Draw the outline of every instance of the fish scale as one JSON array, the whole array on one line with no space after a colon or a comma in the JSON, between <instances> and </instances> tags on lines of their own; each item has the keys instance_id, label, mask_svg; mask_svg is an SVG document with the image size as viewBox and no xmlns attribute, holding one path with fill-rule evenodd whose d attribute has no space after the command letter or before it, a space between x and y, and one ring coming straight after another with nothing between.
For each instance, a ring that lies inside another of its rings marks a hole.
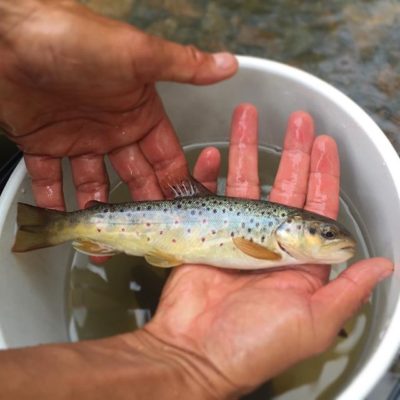
<instances>
[{"instance_id":1,"label":"fish scale","mask_svg":"<svg viewBox=\"0 0 400 400\"><path fill-rule=\"evenodd\" d=\"M213 195L180 197L172 200L148 201L115 204L97 203L88 209L67 213L47 210L20 204L18 214L19 229L13 251L24 251L56 244L71 240L77 250L93 255L110 255L120 252L137 256L144 256L149 263L162 267L168 267L188 263L206 264L224 268L255 269L313 262L341 262L351 256L354 251L354 241L346 230L333 220L295 208L266 201L232 198ZM327 229L336 234L337 238L329 238Z\"/></svg>"}]
</instances>

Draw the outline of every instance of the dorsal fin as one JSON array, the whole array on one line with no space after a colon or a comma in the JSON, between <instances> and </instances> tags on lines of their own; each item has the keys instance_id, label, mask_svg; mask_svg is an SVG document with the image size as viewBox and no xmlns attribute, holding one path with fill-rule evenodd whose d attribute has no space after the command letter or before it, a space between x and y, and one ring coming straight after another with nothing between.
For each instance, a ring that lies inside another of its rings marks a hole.
<instances>
[{"instance_id":1,"label":"dorsal fin","mask_svg":"<svg viewBox=\"0 0 400 400\"><path fill-rule=\"evenodd\" d=\"M184 197L203 196L215 195L203 185L191 176L188 179L178 182L168 184L168 188L170 192L170 196L167 197L176 198Z\"/></svg>"}]
</instances>

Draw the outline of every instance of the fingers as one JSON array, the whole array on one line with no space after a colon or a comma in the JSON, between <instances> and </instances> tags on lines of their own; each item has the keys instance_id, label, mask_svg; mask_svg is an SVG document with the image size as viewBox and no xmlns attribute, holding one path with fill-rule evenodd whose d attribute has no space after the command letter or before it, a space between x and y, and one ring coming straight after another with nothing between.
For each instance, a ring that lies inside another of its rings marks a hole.
<instances>
[{"instance_id":1,"label":"fingers","mask_svg":"<svg viewBox=\"0 0 400 400\"><path fill-rule=\"evenodd\" d=\"M314 138L314 124L311 116L304 112L301 111L292 113L289 119L286 134L284 141L284 146L278 170L273 187L268 200L291 206L300 207L304 206L307 190L310 160L310 155Z\"/></svg>"},{"instance_id":2,"label":"fingers","mask_svg":"<svg viewBox=\"0 0 400 400\"><path fill-rule=\"evenodd\" d=\"M378 282L387 277L393 272L393 265L391 261L383 258L375 258L364 260L356 263L340 274L339 277L320 289L313 295L311 303L316 337L323 342L321 347L326 348L346 321L348 320L369 297L371 292Z\"/></svg>"},{"instance_id":3,"label":"fingers","mask_svg":"<svg viewBox=\"0 0 400 400\"><path fill-rule=\"evenodd\" d=\"M38 206L41 207L62 210L66 209L63 196L62 181L62 174L61 159L43 156L38 156L25 154L24 158L28 173L32 181L32 189L35 200Z\"/></svg>"},{"instance_id":4,"label":"fingers","mask_svg":"<svg viewBox=\"0 0 400 400\"><path fill-rule=\"evenodd\" d=\"M220 153L215 147L209 147L202 150L196 162L193 173L194 178L200 182L210 190L210 191L215 192L217 191L217 181L219 174L221 159Z\"/></svg>"},{"instance_id":5,"label":"fingers","mask_svg":"<svg viewBox=\"0 0 400 400\"><path fill-rule=\"evenodd\" d=\"M189 176L189 172L185 156L178 140L175 134L172 126L165 115L156 126L139 143L140 149L148 162L153 169L159 184L163 193L168 196L171 194L169 185L186 180Z\"/></svg>"},{"instance_id":6,"label":"fingers","mask_svg":"<svg viewBox=\"0 0 400 400\"><path fill-rule=\"evenodd\" d=\"M260 188L258 172L258 115L257 110L253 105L247 104L242 104L235 109L232 120L231 136L229 148L229 159L226 194L230 196L257 199L260 197Z\"/></svg>"},{"instance_id":7,"label":"fingers","mask_svg":"<svg viewBox=\"0 0 400 400\"><path fill-rule=\"evenodd\" d=\"M152 167L146 159L137 144L132 144L116 150L109 154L109 158L112 165L123 181L127 184L133 200L162 199L163 197Z\"/></svg>"},{"instance_id":8,"label":"fingers","mask_svg":"<svg viewBox=\"0 0 400 400\"><path fill-rule=\"evenodd\" d=\"M133 31L131 49L135 72L143 79L147 82L154 82L159 80L180 82L198 84L210 84L229 77L235 73L238 67L238 63L236 59L232 54L226 53L211 54L203 52L192 46L184 46L136 31Z\"/></svg>"},{"instance_id":9,"label":"fingers","mask_svg":"<svg viewBox=\"0 0 400 400\"><path fill-rule=\"evenodd\" d=\"M330 137L325 135L317 137L313 144L311 156L311 163L306 204L304 209L336 219L339 211L340 169L339 155L335 141Z\"/></svg>"},{"instance_id":10,"label":"fingers","mask_svg":"<svg viewBox=\"0 0 400 400\"><path fill-rule=\"evenodd\" d=\"M76 188L76 195L79 208L84 208L90 200L95 200L105 202L108 200L109 182L107 173L104 162L103 156L95 155L83 155L85 156L72 157L70 160L74 184Z\"/></svg>"}]
</instances>

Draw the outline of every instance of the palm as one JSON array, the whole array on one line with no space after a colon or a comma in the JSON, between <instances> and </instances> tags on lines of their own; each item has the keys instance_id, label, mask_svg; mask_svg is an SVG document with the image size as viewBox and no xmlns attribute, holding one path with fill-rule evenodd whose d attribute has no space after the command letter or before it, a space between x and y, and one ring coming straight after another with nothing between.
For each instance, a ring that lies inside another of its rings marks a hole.
<instances>
[{"instance_id":1,"label":"palm","mask_svg":"<svg viewBox=\"0 0 400 400\"><path fill-rule=\"evenodd\" d=\"M195 343L196 350L210 361L232 381L240 385L255 385L267 374L272 373L268 369L272 364L265 364L265 349L269 349L269 355L275 371L281 370L302 357L315 343L315 334L311 302L313 292L322 285L321 279L304 270L292 270L250 274L234 271L224 271L202 266L185 266L177 271L165 289L155 323L163 329L163 335L177 338L182 336L188 340L188 345ZM245 347L246 342L260 344ZM282 346L287 357L282 356ZM275 335L278 330L281 334Z\"/></svg>"}]
</instances>

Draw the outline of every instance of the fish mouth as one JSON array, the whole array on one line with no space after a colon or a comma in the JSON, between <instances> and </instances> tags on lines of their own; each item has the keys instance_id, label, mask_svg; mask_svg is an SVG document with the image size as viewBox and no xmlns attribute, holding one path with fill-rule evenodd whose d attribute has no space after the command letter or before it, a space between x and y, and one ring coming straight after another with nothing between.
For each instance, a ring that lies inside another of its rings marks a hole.
<instances>
[{"instance_id":1,"label":"fish mouth","mask_svg":"<svg viewBox=\"0 0 400 400\"><path fill-rule=\"evenodd\" d=\"M340 248L341 251L354 250L355 250L355 245L350 245Z\"/></svg>"}]
</instances>

